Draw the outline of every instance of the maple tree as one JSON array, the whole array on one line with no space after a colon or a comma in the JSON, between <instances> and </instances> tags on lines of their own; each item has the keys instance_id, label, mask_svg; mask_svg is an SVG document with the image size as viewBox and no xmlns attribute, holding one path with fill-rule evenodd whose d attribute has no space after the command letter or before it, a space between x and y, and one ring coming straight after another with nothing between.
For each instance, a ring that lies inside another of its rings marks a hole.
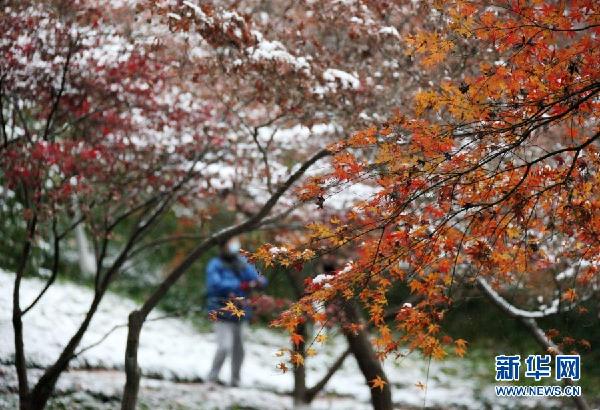
<instances>
[{"instance_id":1,"label":"maple tree","mask_svg":"<svg viewBox=\"0 0 600 410\"><path fill-rule=\"evenodd\" d=\"M3 198L3 223L12 223L17 231L9 246L16 250L9 262L15 273L12 320L15 340L15 364L18 378L20 405L23 409L44 408L61 373L77 353L77 348L109 286L126 267L139 244L178 199L199 192L191 182L198 180L197 165L217 142L209 136L199 137L194 128L199 121L209 124L210 115L203 109L191 109L180 101L185 91L169 83L169 76L176 68L172 60L157 59L148 45L148 37L138 33L134 36L127 32L125 18L115 10L107 12L96 5L83 2L7 2L0 16L3 37L0 47L0 125L2 165L0 170ZM83 320L56 360L31 388L27 372L26 343L23 332L23 321L54 283L67 260L65 250L73 230L84 225L94 240L94 295ZM41 267L48 266L46 284L33 301L20 300L20 284L23 277ZM41 261L35 258L48 249Z\"/></svg>"},{"instance_id":2,"label":"maple tree","mask_svg":"<svg viewBox=\"0 0 600 410\"><path fill-rule=\"evenodd\" d=\"M351 246L356 254L340 272L312 285L309 294L282 316L278 324L289 329L305 314L320 324L327 319L314 307L325 301L359 299L379 333L375 343L382 358L394 353L404 344L435 358L444 358L449 344L460 357L465 353L466 342L443 334L440 323L453 303L455 289L477 284L484 294L512 315L527 320L545 350L557 345L534 323L536 318L575 308L581 302L598 295L600 200L594 187L598 182L599 153L598 96L600 89L597 2L577 1L567 3L475 2L433 2L434 13L445 17L446 24L438 31L420 31L408 38L408 51L426 69L437 70L440 63L469 57L473 72L445 78L417 93L410 110L397 110L387 120L355 133L337 147L331 171L314 177L298 194L321 201L341 186L369 180L376 191L368 199L328 221L311 224L310 239L275 255L268 253L269 244L257 252L258 258L290 265L306 259L305 245L321 252ZM385 318L389 289L397 282L406 283L418 302L398 307L391 321ZM521 309L512 304L507 295L518 286L529 291ZM468 56L456 55L465 45L489 52ZM585 408L585 402L576 398L577 405ZM542 303L537 301L541 285Z\"/></svg>"}]
</instances>

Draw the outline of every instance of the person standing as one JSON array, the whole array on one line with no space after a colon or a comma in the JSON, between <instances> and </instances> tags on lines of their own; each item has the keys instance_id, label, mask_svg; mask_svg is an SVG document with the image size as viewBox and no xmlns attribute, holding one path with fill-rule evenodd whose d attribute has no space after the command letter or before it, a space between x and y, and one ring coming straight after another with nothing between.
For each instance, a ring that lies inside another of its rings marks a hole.
<instances>
[{"instance_id":1,"label":"person standing","mask_svg":"<svg viewBox=\"0 0 600 410\"><path fill-rule=\"evenodd\" d=\"M219 373L227 356L231 356L231 377L230 386L237 387L240 383L240 372L244 357L243 340L244 323L252 316L251 307L244 300L254 289L263 288L267 285L266 279L239 253L241 244L238 238L234 237L220 245L220 254L209 261L206 270L206 284L207 306L210 315L216 318L214 329L218 345L208 377L208 382L217 382ZM241 298L244 314L240 319L229 312L222 310L228 301L236 298Z\"/></svg>"}]
</instances>

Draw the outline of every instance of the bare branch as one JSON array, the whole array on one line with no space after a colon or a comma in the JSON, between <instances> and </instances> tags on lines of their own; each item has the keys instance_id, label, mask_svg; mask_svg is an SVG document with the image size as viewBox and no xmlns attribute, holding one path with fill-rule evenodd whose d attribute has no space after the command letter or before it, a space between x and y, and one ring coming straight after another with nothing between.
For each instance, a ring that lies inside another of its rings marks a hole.
<instances>
[{"instance_id":1,"label":"bare branch","mask_svg":"<svg viewBox=\"0 0 600 410\"><path fill-rule=\"evenodd\" d=\"M482 277L477 277L477 285L484 294L506 313L513 318L534 319L543 318L558 313L558 304L555 304L546 309L537 311L530 311L521 309L511 304L492 288L492 286Z\"/></svg>"},{"instance_id":2,"label":"bare branch","mask_svg":"<svg viewBox=\"0 0 600 410\"><path fill-rule=\"evenodd\" d=\"M67 76L71 58L73 53L73 44L70 44L66 57L65 63L63 69L60 86L56 96L50 112L48 115L43 136L43 140L47 140L50 130L52 122L65 89Z\"/></svg>"},{"instance_id":3,"label":"bare branch","mask_svg":"<svg viewBox=\"0 0 600 410\"><path fill-rule=\"evenodd\" d=\"M305 397L306 397L306 401L310 403L319 392L323 389L334 374L340 369L344 362L347 357L351 352L350 348L347 348L332 364L328 369L327 373L311 388L307 389Z\"/></svg>"},{"instance_id":4,"label":"bare branch","mask_svg":"<svg viewBox=\"0 0 600 410\"><path fill-rule=\"evenodd\" d=\"M52 223L52 230L54 238L54 248L52 269L51 274L44 287L40 292L36 298L31 302L29 306L22 311L22 316L23 316L36 305L50 287L54 282L57 276L58 272L60 256L60 238L57 233L57 220L54 216Z\"/></svg>"}]
</instances>

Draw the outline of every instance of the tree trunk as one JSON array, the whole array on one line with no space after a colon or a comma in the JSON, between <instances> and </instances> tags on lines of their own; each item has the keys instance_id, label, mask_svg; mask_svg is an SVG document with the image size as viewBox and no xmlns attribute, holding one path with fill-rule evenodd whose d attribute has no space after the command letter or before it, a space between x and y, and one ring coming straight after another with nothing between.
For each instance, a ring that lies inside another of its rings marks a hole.
<instances>
[{"instance_id":1,"label":"tree trunk","mask_svg":"<svg viewBox=\"0 0 600 410\"><path fill-rule=\"evenodd\" d=\"M364 376L367 384L378 376L386 382L383 389L377 388L372 388L369 386L371 394L371 400L374 410L392 410L393 406L390 386L381 364L377 357L366 332L362 331L355 333L349 330L343 330L349 345L350 350L356 359L360 369ZM360 323L360 314L356 303L348 302L344 307L345 312L349 321L356 323Z\"/></svg>"},{"instance_id":2,"label":"tree trunk","mask_svg":"<svg viewBox=\"0 0 600 410\"><path fill-rule=\"evenodd\" d=\"M325 375L313 386L308 388L306 384L306 366L294 366L294 389L292 394L295 407L302 408L309 405L320 391L324 388L329 380L342 365L346 357L350 354L350 350L346 349L334 362L330 367ZM304 278L295 271L287 270L287 276L297 299L301 298L304 292L304 285L303 287ZM309 336L306 324L301 324L297 326L295 333L300 334L304 340L296 346L293 346L293 351L300 354L306 358L306 342Z\"/></svg>"},{"instance_id":3,"label":"tree trunk","mask_svg":"<svg viewBox=\"0 0 600 410\"><path fill-rule=\"evenodd\" d=\"M15 364L18 380L18 385L19 401L21 410L26 410L29 405L29 391L26 360L24 350L23 327L19 298L19 290L21 278L21 275L17 274L13 295L13 305L12 322L14 331L15 353Z\"/></svg>"},{"instance_id":4,"label":"tree trunk","mask_svg":"<svg viewBox=\"0 0 600 410\"><path fill-rule=\"evenodd\" d=\"M294 366L293 370L294 382L294 388L292 392L294 407L302 407L310 403L306 396L307 389L306 382L306 368L303 364L302 366ZM298 272L290 270L286 270L286 275L297 299L301 298L304 290L303 285L303 279ZM298 353L305 357L305 342L309 336L305 322L297 326L295 332L296 333L302 336L303 340L297 345L292 346L294 353Z\"/></svg>"},{"instance_id":5,"label":"tree trunk","mask_svg":"<svg viewBox=\"0 0 600 410\"><path fill-rule=\"evenodd\" d=\"M14 331L15 351L15 364L18 380L18 387L20 408L24 410L28 409L30 404L29 387L27 373L27 366L25 354L22 319L23 315L20 304L20 284L28 263L31 252L31 244L37 225L37 215L34 214L33 218L28 222L27 231L27 236L24 243L18 266L14 283L13 294L12 317L12 322Z\"/></svg>"},{"instance_id":6,"label":"tree trunk","mask_svg":"<svg viewBox=\"0 0 600 410\"><path fill-rule=\"evenodd\" d=\"M96 258L89 243L85 230L83 221L74 226L78 256L78 261L81 273L85 277L92 277L96 271ZM77 221L81 220L81 213L78 200L75 194L73 198L74 220Z\"/></svg>"},{"instance_id":7,"label":"tree trunk","mask_svg":"<svg viewBox=\"0 0 600 410\"><path fill-rule=\"evenodd\" d=\"M125 361L126 383L124 389L122 401L122 410L135 409L139 390L139 386L141 375L141 370L138 363L138 359L137 355L139 346L140 335L143 323L143 318L142 313L136 310L129 315L128 324L128 335L125 356Z\"/></svg>"},{"instance_id":8,"label":"tree trunk","mask_svg":"<svg viewBox=\"0 0 600 410\"><path fill-rule=\"evenodd\" d=\"M316 396L326 385L330 379L335 373L343 364L346 358L350 353L350 349L348 348L339 356L329 368L327 373L323 377L323 378L312 387L306 390L304 402L308 404L312 402Z\"/></svg>"},{"instance_id":9,"label":"tree trunk","mask_svg":"<svg viewBox=\"0 0 600 410\"><path fill-rule=\"evenodd\" d=\"M300 407L309 403L306 396L307 389L306 386L306 367L303 365L297 366L295 365L293 370L294 374L294 380L293 401L295 407ZM301 335L304 339L299 344L293 346L294 353L298 353L305 357L305 342L308 337L307 329L305 324L299 324L296 328L296 333Z\"/></svg>"}]
</instances>

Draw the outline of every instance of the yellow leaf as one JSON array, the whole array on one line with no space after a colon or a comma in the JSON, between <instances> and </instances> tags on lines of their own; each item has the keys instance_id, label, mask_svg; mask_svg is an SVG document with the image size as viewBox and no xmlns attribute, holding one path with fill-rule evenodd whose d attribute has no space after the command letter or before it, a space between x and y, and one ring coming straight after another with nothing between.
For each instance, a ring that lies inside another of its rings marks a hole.
<instances>
[{"instance_id":1,"label":"yellow leaf","mask_svg":"<svg viewBox=\"0 0 600 410\"><path fill-rule=\"evenodd\" d=\"M327 340L327 335L323 334L318 334L316 337L316 342L321 343L325 343Z\"/></svg>"},{"instance_id":2,"label":"yellow leaf","mask_svg":"<svg viewBox=\"0 0 600 410\"><path fill-rule=\"evenodd\" d=\"M376 378L370 381L371 387L372 389L379 388L382 392L387 382L384 380L378 375Z\"/></svg>"},{"instance_id":3,"label":"yellow leaf","mask_svg":"<svg viewBox=\"0 0 600 410\"><path fill-rule=\"evenodd\" d=\"M456 343L457 347L466 348L466 347L468 343L466 340L460 338L455 340L455 345Z\"/></svg>"},{"instance_id":4,"label":"yellow leaf","mask_svg":"<svg viewBox=\"0 0 600 410\"><path fill-rule=\"evenodd\" d=\"M239 309L232 301L228 301L225 306L225 307L222 308L223 311L231 313L232 315L237 317L238 319L245 315L245 313L243 309Z\"/></svg>"},{"instance_id":5,"label":"yellow leaf","mask_svg":"<svg viewBox=\"0 0 600 410\"><path fill-rule=\"evenodd\" d=\"M302 366L304 363L304 357L299 353L294 353L291 358L292 363L296 366Z\"/></svg>"}]
</instances>

